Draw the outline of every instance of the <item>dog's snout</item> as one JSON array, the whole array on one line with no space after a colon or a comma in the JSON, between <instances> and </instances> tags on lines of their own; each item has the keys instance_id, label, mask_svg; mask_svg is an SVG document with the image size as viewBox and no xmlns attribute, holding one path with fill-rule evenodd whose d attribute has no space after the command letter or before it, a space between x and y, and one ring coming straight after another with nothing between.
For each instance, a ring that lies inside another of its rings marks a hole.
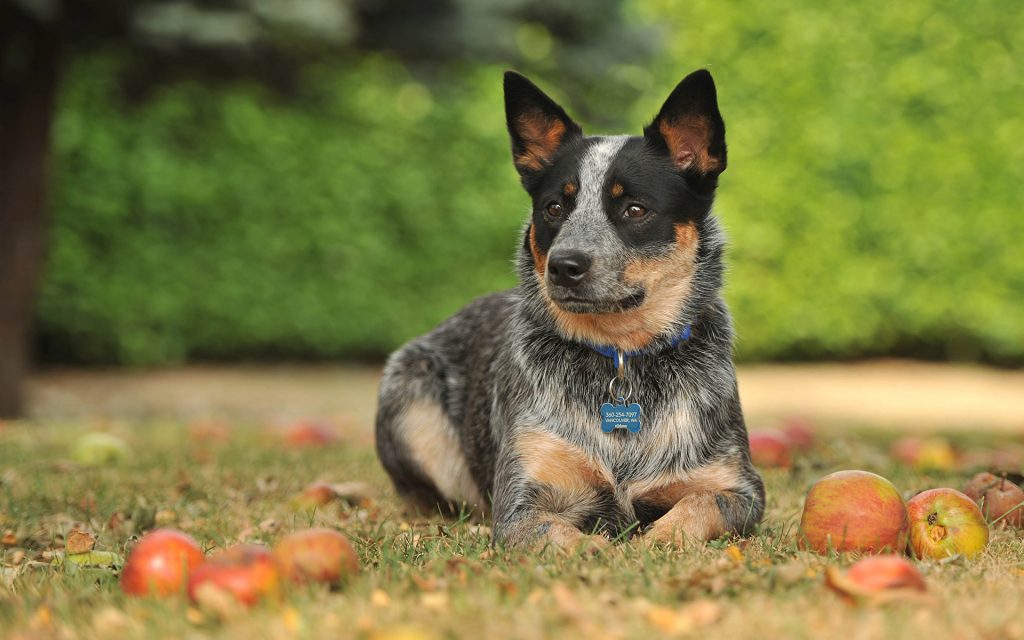
<instances>
[{"instance_id":1,"label":"dog's snout","mask_svg":"<svg viewBox=\"0 0 1024 640\"><path fill-rule=\"evenodd\" d=\"M586 276L592 264L592 258L581 251L571 250L554 251L548 258L548 271L549 277L554 284L566 287L574 287L581 283Z\"/></svg>"}]
</instances>

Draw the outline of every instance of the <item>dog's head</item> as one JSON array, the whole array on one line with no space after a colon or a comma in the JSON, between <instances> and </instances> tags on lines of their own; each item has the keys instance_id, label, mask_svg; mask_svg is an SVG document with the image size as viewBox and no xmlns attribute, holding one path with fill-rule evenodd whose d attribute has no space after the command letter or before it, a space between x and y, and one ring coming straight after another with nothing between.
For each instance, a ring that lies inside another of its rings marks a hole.
<instances>
[{"instance_id":1,"label":"dog's head","mask_svg":"<svg viewBox=\"0 0 1024 640\"><path fill-rule=\"evenodd\" d=\"M511 71L505 74L505 104L514 162L534 206L520 262L526 284L536 287L559 331L569 338L630 350L640 349L682 327L687 306L698 290L718 289L721 245L709 216L718 176L726 167L725 127L717 106L715 85L709 72L700 70L682 79L642 136L587 137L563 109L526 78ZM711 287L699 280L710 247L713 251Z\"/></svg>"}]
</instances>

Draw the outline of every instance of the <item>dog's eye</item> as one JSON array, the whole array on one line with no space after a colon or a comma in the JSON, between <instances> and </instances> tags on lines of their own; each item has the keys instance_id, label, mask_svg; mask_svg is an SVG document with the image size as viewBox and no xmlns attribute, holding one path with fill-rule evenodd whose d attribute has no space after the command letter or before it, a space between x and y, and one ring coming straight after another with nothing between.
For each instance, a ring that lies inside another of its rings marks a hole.
<instances>
[{"instance_id":1,"label":"dog's eye","mask_svg":"<svg viewBox=\"0 0 1024 640\"><path fill-rule=\"evenodd\" d=\"M624 213L625 217L630 218L638 218L642 217L647 214L648 210L644 207L638 204L631 204L625 209Z\"/></svg>"},{"instance_id":2,"label":"dog's eye","mask_svg":"<svg viewBox=\"0 0 1024 640\"><path fill-rule=\"evenodd\" d=\"M563 210L563 208L561 204L555 201L553 201L547 204L545 209L549 216L556 218L561 217Z\"/></svg>"}]
</instances>

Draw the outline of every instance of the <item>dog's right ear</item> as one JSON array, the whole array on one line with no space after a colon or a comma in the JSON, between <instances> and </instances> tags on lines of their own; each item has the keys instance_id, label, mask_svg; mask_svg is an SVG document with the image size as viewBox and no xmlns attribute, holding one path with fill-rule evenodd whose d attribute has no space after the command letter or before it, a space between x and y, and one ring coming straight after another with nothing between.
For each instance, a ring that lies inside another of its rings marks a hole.
<instances>
[{"instance_id":1,"label":"dog's right ear","mask_svg":"<svg viewBox=\"0 0 1024 640\"><path fill-rule=\"evenodd\" d=\"M507 126L511 139L514 163L521 175L540 170L549 163L560 147L571 139L582 136L582 130L566 113L561 107L524 76L513 71L507 71L504 76L504 89Z\"/></svg>"}]
</instances>

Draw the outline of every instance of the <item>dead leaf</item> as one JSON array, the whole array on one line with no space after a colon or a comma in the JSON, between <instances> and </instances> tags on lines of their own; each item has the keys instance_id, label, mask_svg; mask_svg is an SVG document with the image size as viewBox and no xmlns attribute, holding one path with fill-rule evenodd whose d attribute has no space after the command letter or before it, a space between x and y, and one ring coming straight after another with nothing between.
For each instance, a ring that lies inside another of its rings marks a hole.
<instances>
[{"instance_id":1,"label":"dead leaf","mask_svg":"<svg viewBox=\"0 0 1024 640\"><path fill-rule=\"evenodd\" d=\"M731 544L726 548L725 552L727 557L735 563L738 564L742 563L744 561L745 557L742 550L735 544Z\"/></svg>"},{"instance_id":2,"label":"dead leaf","mask_svg":"<svg viewBox=\"0 0 1024 640\"><path fill-rule=\"evenodd\" d=\"M370 597L370 601L373 606L380 608L385 608L391 605L391 600L387 593L378 588L372 591Z\"/></svg>"},{"instance_id":3,"label":"dead leaf","mask_svg":"<svg viewBox=\"0 0 1024 640\"><path fill-rule=\"evenodd\" d=\"M228 620L236 618L244 613L244 607L235 597L232 593L209 582L204 582L195 589L195 600L202 612L210 614L221 620Z\"/></svg>"},{"instance_id":4,"label":"dead leaf","mask_svg":"<svg viewBox=\"0 0 1024 640\"><path fill-rule=\"evenodd\" d=\"M907 580L896 583L889 587L866 586L851 579L848 574L834 566L827 566L825 570L825 585L838 594L850 605L863 604L878 606L884 605L894 602L927 602L929 598L923 578L919 580Z\"/></svg>"},{"instance_id":5,"label":"dead leaf","mask_svg":"<svg viewBox=\"0 0 1024 640\"><path fill-rule=\"evenodd\" d=\"M108 606L96 612L92 618L92 625L98 636L107 638L120 636L132 626L132 622L130 618L121 611L114 607Z\"/></svg>"},{"instance_id":6,"label":"dead leaf","mask_svg":"<svg viewBox=\"0 0 1024 640\"><path fill-rule=\"evenodd\" d=\"M0 544L7 547L15 546L19 542L13 530L6 530L3 535L0 539Z\"/></svg>"},{"instance_id":7,"label":"dead leaf","mask_svg":"<svg viewBox=\"0 0 1024 640\"><path fill-rule=\"evenodd\" d=\"M424 607L436 611L443 611L447 609L449 600L447 592L431 592L421 594L421 602Z\"/></svg>"},{"instance_id":8,"label":"dead leaf","mask_svg":"<svg viewBox=\"0 0 1024 640\"><path fill-rule=\"evenodd\" d=\"M682 635L714 623L721 619L724 611L721 605L711 600L698 600L677 608L661 606L651 606L648 610L646 616L649 623L664 633L672 635Z\"/></svg>"},{"instance_id":9,"label":"dead leaf","mask_svg":"<svg viewBox=\"0 0 1024 640\"><path fill-rule=\"evenodd\" d=\"M91 533L77 529L73 529L67 536L65 543L65 550L69 555L74 554L86 553L94 549L96 542L96 538Z\"/></svg>"}]
</instances>

